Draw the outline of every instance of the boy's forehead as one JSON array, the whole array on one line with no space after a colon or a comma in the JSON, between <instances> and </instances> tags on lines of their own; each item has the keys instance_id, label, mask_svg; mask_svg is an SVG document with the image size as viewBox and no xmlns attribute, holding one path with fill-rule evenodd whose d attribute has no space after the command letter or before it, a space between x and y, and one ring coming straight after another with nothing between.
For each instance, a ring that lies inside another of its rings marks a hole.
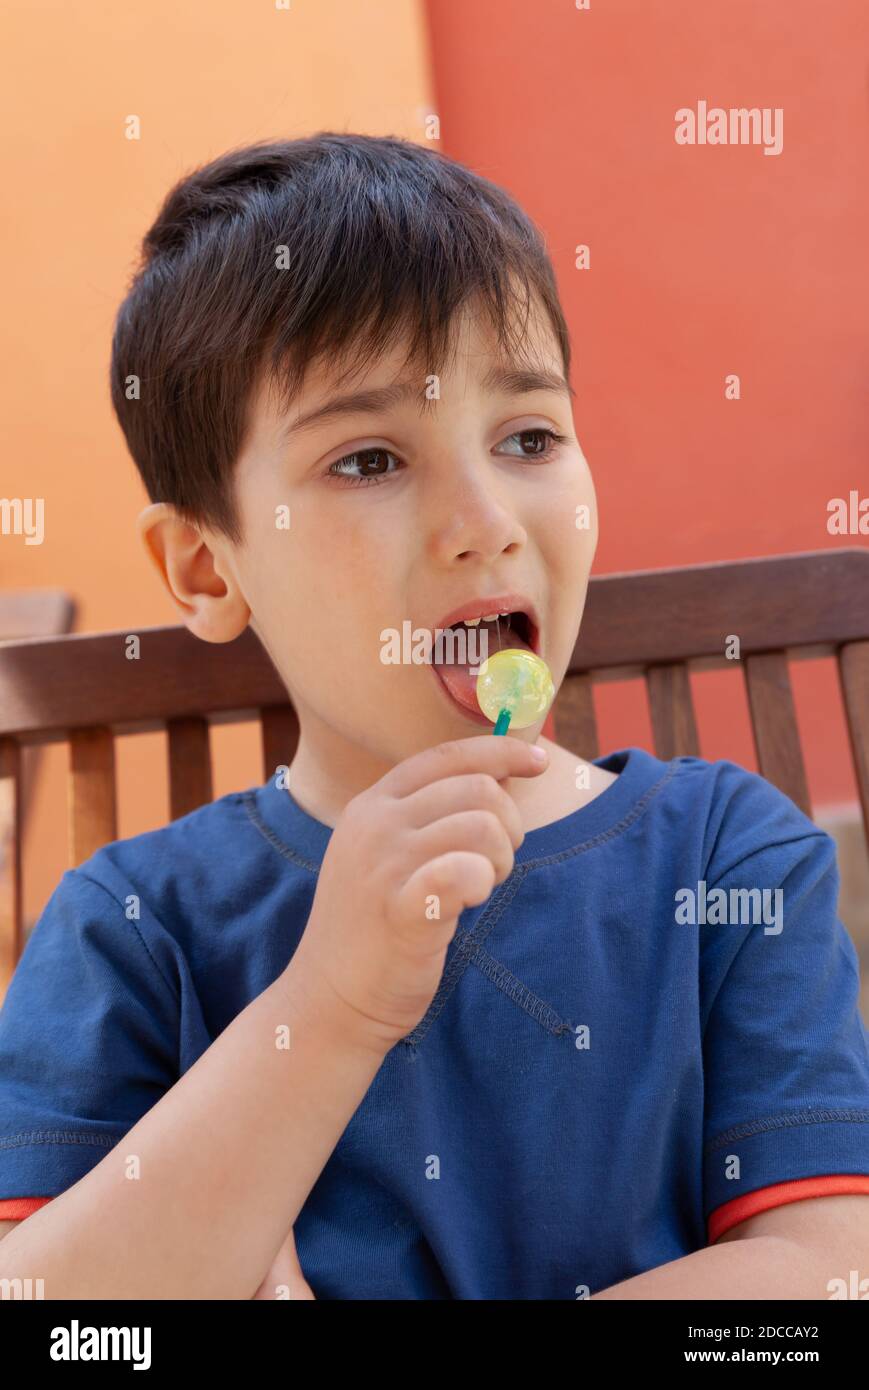
<instances>
[{"instance_id":1,"label":"boy's forehead","mask_svg":"<svg viewBox=\"0 0 869 1390\"><path fill-rule=\"evenodd\" d=\"M325 352L305 365L303 378L291 401L285 399L273 374L262 379L255 400L255 412L262 424L273 427L281 442L316 414L321 419L320 409L329 403L369 392L390 393L394 404L414 398L428 406L443 398L443 383L451 383L461 393L478 388L481 395L533 389L537 378L542 389L560 389L571 395L555 335L549 322L539 312L531 311L519 339L506 349L485 317L465 311L454 325L450 349L443 363L426 363L423 358L409 359L409 335L403 334L379 354L354 357L351 348L340 357ZM437 377L441 387L435 395L431 392L432 377Z\"/></svg>"}]
</instances>

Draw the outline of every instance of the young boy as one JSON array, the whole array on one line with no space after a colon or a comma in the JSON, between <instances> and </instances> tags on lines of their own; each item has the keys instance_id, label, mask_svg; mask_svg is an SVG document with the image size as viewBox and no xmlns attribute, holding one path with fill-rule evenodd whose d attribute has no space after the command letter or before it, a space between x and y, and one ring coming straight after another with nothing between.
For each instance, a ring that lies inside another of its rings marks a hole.
<instances>
[{"instance_id":1,"label":"young boy","mask_svg":"<svg viewBox=\"0 0 869 1390\"><path fill-rule=\"evenodd\" d=\"M223 797L159 830L108 845L63 877L31 936L0 1015L0 1277L43 1278L46 1297L424 1299L828 1298L832 1280L869 1272L869 1047L859 1012L857 954L838 918L833 842L767 782L727 761L660 760L635 747L587 763L540 735L542 722L496 738L475 703L470 665L382 659L389 634L468 624L498 646L527 646L544 656L559 686L574 648L598 534L594 490L572 419L568 333L540 234L501 189L441 156L399 139L327 134L235 151L187 177L167 197L116 323L111 376L114 407L150 498L139 529L186 626L205 642L231 642L251 621L285 683L300 720L299 747L264 785Z\"/></svg>"}]
</instances>

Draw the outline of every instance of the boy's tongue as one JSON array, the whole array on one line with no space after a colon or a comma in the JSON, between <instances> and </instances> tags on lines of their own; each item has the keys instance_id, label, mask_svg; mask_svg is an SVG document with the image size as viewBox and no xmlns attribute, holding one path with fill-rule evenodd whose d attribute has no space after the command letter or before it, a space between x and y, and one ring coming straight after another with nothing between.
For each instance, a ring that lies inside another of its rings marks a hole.
<instances>
[{"instance_id":1,"label":"boy's tongue","mask_svg":"<svg viewBox=\"0 0 869 1390\"><path fill-rule=\"evenodd\" d=\"M497 622L481 621L477 629L467 629L465 653L469 656L478 655L480 660L472 666L457 660L449 661L450 652L446 637L440 645L440 654L444 659L439 661L433 659L438 653L438 647L433 653L432 663L457 702L466 708L479 713L479 706L476 696L476 683L480 665L485 651L491 656L502 649L515 648L531 650L527 644L508 623L508 618L499 618ZM462 652L461 639L457 634L454 645L454 658ZM488 635L488 647L484 647L481 635L485 631ZM462 625L458 624L457 633L461 632Z\"/></svg>"}]
</instances>

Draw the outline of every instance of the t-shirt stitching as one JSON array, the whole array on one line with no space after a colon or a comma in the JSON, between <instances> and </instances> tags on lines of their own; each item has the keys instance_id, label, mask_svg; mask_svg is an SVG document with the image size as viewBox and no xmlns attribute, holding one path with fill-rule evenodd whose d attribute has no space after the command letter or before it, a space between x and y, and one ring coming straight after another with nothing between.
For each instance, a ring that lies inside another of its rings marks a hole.
<instances>
[{"instance_id":1,"label":"t-shirt stitching","mask_svg":"<svg viewBox=\"0 0 869 1390\"><path fill-rule=\"evenodd\" d=\"M479 945L475 945L470 960L486 977L547 1030L556 1035L575 1032L573 1025L563 1020L553 1008L531 990L505 966L494 958Z\"/></svg>"},{"instance_id":2,"label":"t-shirt stitching","mask_svg":"<svg viewBox=\"0 0 869 1390\"><path fill-rule=\"evenodd\" d=\"M647 790L620 822L588 840L554 853L525 861L516 868L530 869L558 863L576 854L583 853L623 833L644 810L649 800L659 792L676 773L684 770L674 761L660 779ZM283 857L315 874L319 873L319 865L305 858L284 843L261 818L255 802L257 790L250 790L239 794L250 819L263 836Z\"/></svg>"},{"instance_id":3,"label":"t-shirt stitching","mask_svg":"<svg viewBox=\"0 0 869 1390\"><path fill-rule=\"evenodd\" d=\"M704 1146L704 1153L709 1154L729 1143L781 1128L797 1127L803 1125L838 1122L853 1123L869 1123L869 1109L844 1110L840 1109L810 1109L789 1114L768 1117L736 1125L718 1135Z\"/></svg>"},{"instance_id":4,"label":"t-shirt stitching","mask_svg":"<svg viewBox=\"0 0 869 1390\"><path fill-rule=\"evenodd\" d=\"M519 867L529 870L560 863L573 856L584 853L623 834L646 809L652 798L658 794L676 773L684 770L672 764L658 782L652 785L617 824L587 840L552 854L525 861Z\"/></svg>"},{"instance_id":5,"label":"t-shirt stitching","mask_svg":"<svg viewBox=\"0 0 869 1390\"><path fill-rule=\"evenodd\" d=\"M73 1131L48 1131L25 1132L0 1140L0 1150L10 1149L38 1144L67 1145L78 1144L112 1148L122 1139L127 1131L118 1131L114 1138L111 1134L90 1135Z\"/></svg>"},{"instance_id":6,"label":"t-shirt stitching","mask_svg":"<svg viewBox=\"0 0 869 1390\"><path fill-rule=\"evenodd\" d=\"M244 808L249 818L255 827L271 846L276 849L279 854L294 864L317 876L319 872L319 866L315 863L300 855L290 847L285 845L262 819L256 806L256 791L248 791L240 794Z\"/></svg>"},{"instance_id":7,"label":"t-shirt stitching","mask_svg":"<svg viewBox=\"0 0 869 1390\"><path fill-rule=\"evenodd\" d=\"M518 890L526 875L526 866L520 864L490 899L474 930L470 932L463 932L459 939L458 928L451 944L456 946L451 963L444 971L437 991L426 1013L414 1030L401 1041L407 1045L415 1046L421 1039L438 1016L458 979L470 962L472 951L490 932ZM483 927L488 921L488 925L483 932Z\"/></svg>"},{"instance_id":8,"label":"t-shirt stitching","mask_svg":"<svg viewBox=\"0 0 869 1390\"><path fill-rule=\"evenodd\" d=\"M405 1047L416 1047L439 1015L460 977L470 962L472 949L488 936L525 879L533 869L563 862L570 857L583 853L621 834L633 824L645 810L652 799L681 768L674 762L659 780L650 787L616 826L570 848L519 864L492 897L476 925L457 946L452 962L445 971L435 996L422 1020L413 1031L401 1040Z\"/></svg>"}]
</instances>

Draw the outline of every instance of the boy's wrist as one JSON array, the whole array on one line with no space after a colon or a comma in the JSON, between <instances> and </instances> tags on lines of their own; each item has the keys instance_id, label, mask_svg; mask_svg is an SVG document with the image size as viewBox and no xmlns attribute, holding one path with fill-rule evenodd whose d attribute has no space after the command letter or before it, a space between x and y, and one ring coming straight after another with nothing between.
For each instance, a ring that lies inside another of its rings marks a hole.
<instances>
[{"instance_id":1,"label":"boy's wrist","mask_svg":"<svg viewBox=\"0 0 869 1390\"><path fill-rule=\"evenodd\" d=\"M388 1039L371 1023L339 997L320 973L310 966L300 949L275 982L275 987L290 1004L296 1017L309 1022L320 1031L351 1051L365 1054L378 1061L382 1061L396 1040Z\"/></svg>"}]
</instances>

